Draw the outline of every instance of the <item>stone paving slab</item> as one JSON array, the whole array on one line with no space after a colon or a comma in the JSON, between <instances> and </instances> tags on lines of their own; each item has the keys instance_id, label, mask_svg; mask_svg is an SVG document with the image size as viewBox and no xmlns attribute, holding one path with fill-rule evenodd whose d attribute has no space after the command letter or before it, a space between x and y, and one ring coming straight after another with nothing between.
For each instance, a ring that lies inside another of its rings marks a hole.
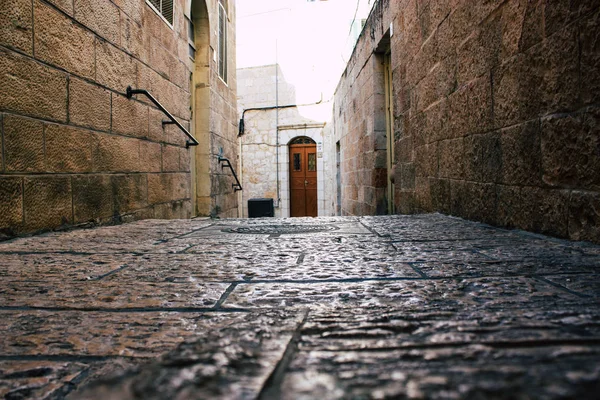
<instances>
[{"instance_id":1,"label":"stone paving slab","mask_svg":"<svg viewBox=\"0 0 600 400\"><path fill-rule=\"evenodd\" d=\"M9 323L5 325L3 340L0 344L0 354L12 356L33 356L41 354L55 356L68 356L74 354L85 357L129 357L144 358L157 357L171 350L186 339L194 338L201 332L218 330L225 326L234 324L246 316L242 313L218 313L144 312L133 313L129 312L113 312L51 311L33 310L31 311L0 311L0 317Z\"/></svg>"},{"instance_id":2,"label":"stone paving slab","mask_svg":"<svg viewBox=\"0 0 600 400\"><path fill-rule=\"evenodd\" d=\"M545 303L557 306L562 303L577 302L584 294L567 292L545 282L525 277L504 277L502 278L481 278L454 280L380 280L352 282L269 283L243 284L238 285L225 302L224 306L241 308L262 307L307 307L318 306L323 303L336 306L359 307L400 303L414 305L425 304L446 305L476 308L481 306L489 308L524 307L535 307Z\"/></svg>"},{"instance_id":3,"label":"stone paving slab","mask_svg":"<svg viewBox=\"0 0 600 400\"><path fill-rule=\"evenodd\" d=\"M5 284L1 290L0 307L33 307L55 309L85 309L89 310L102 309L181 308L207 308L214 307L221 296L227 288L229 284L191 282L175 283L169 283L137 282L133 279L128 280L73 282L66 284L61 284L56 281L40 282L12 282Z\"/></svg>"},{"instance_id":4,"label":"stone paving slab","mask_svg":"<svg viewBox=\"0 0 600 400\"><path fill-rule=\"evenodd\" d=\"M438 214L410 216L151 221L49 234L0 242L0 315L4 340L0 344L0 396L9 399L139 399L254 398L261 399L410 398L598 398L600 380L600 246L501 229Z\"/></svg>"}]
</instances>

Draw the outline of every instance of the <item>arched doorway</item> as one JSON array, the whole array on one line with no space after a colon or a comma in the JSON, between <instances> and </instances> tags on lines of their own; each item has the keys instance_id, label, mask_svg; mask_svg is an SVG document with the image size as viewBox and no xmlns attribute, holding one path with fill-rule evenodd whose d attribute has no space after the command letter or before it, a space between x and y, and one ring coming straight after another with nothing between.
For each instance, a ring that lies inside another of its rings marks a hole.
<instances>
[{"instance_id":1,"label":"arched doorway","mask_svg":"<svg viewBox=\"0 0 600 400\"><path fill-rule=\"evenodd\" d=\"M192 119L191 127L194 135L198 140L200 144L194 148L192 159L192 191L194 215L199 216L206 216L210 214L211 208L211 191L210 168L211 153L209 128L210 124L210 86L209 82L210 70L210 31L209 16L205 0L192 0L190 10L187 16L189 37L189 56L194 62L194 66L190 84Z\"/></svg>"},{"instance_id":2,"label":"arched doorway","mask_svg":"<svg viewBox=\"0 0 600 400\"><path fill-rule=\"evenodd\" d=\"M309 216L316 217L318 213L317 194L317 154L315 141L308 137L304 136L292 139L289 144L290 197L290 217L300 217Z\"/></svg>"}]
</instances>

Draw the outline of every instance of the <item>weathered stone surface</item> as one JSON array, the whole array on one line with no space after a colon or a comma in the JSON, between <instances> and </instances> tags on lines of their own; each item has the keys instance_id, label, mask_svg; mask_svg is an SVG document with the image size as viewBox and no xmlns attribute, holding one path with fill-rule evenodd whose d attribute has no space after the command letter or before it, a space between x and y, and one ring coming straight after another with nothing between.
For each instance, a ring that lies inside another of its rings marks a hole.
<instances>
[{"instance_id":1,"label":"weathered stone surface","mask_svg":"<svg viewBox=\"0 0 600 400\"><path fill-rule=\"evenodd\" d=\"M112 192L115 212L120 213L130 211L144 207L147 203L148 199L148 194L147 177L143 174L136 174L134 175L116 175L111 177Z\"/></svg>"},{"instance_id":2,"label":"weathered stone surface","mask_svg":"<svg viewBox=\"0 0 600 400\"><path fill-rule=\"evenodd\" d=\"M16 48L31 55L33 49L32 32L32 3L28 0L19 0L12 2L3 2L0 6L0 43Z\"/></svg>"},{"instance_id":3,"label":"weathered stone surface","mask_svg":"<svg viewBox=\"0 0 600 400\"><path fill-rule=\"evenodd\" d=\"M120 44L120 15L119 10L113 3L108 0L74 0L75 19L82 24L95 32L101 37L115 44Z\"/></svg>"},{"instance_id":4,"label":"weathered stone surface","mask_svg":"<svg viewBox=\"0 0 600 400\"><path fill-rule=\"evenodd\" d=\"M508 185L516 185L537 186L541 184L541 178L542 172L541 168L542 162L540 139L539 125L538 121L532 121L527 123L500 131L501 153L502 158L501 165L502 182Z\"/></svg>"},{"instance_id":5,"label":"weathered stone surface","mask_svg":"<svg viewBox=\"0 0 600 400\"><path fill-rule=\"evenodd\" d=\"M60 121L66 121L67 112L66 108L67 90L67 80L65 74L14 53L4 50L0 50L0 69L3 73L0 77L0 85L3 89L3 94L0 98L0 108L27 114L28 115Z\"/></svg>"},{"instance_id":6,"label":"weathered stone surface","mask_svg":"<svg viewBox=\"0 0 600 400\"><path fill-rule=\"evenodd\" d=\"M97 81L101 84L120 93L125 93L127 86L135 86L137 77L137 65L132 57L107 42L98 41L96 48L96 63Z\"/></svg>"},{"instance_id":7,"label":"weathered stone surface","mask_svg":"<svg viewBox=\"0 0 600 400\"><path fill-rule=\"evenodd\" d=\"M78 354L83 357L113 357L117 356L141 358L158 357L174 348L181 343L195 338L212 330L217 330L225 326L234 324L244 319L244 314L160 312L112 313L64 310L60 311L3 311L0 315L10 321L6 326L6 339L0 347L3 356L14 355L20 356L42 354L49 356L64 356L72 354ZM43 320L46 329L40 331L39 324Z\"/></svg>"},{"instance_id":8,"label":"weathered stone surface","mask_svg":"<svg viewBox=\"0 0 600 400\"><path fill-rule=\"evenodd\" d=\"M111 126L111 101L110 92L97 86L75 78L71 78L69 84L69 117L72 124L79 125L92 128L97 130L108 131Z\"/></svg>"},{"instance_id":9,"label":"weathered stone surface","mask_svg":"<svg viewBox=\"0 0 600 400\"><path fill-rule=\"evenodd\" d=\"M137 139L111 135L97 134L93 143L92 141L92 152L94 171L118 172L131 172L140 170L140 140Z\"/></svg>"},{"instance_id":10,"label":"weathered stone surface","mask_svg":"<svg viewBox=\"0 0 600 400\"><path fill-rule=\"evenodd\" d=\"M38 360L36 361L0 361L0 396L6 399L46 398L61 397L69 392L69 386L81 378L89 367L83 363L77 362L54 361Z\"/></svg>"},{"instance_id":11,"label":"weathered stone surface","mask_svg":"<svg viewBox=\"0 0 600 400\"><path fill-rule=\"evenodd\" d=\"M113 94L112 97L112 108L113 112L112 117L112 130L115 132L136 137L148 137L148 106L135 100L129 99L124 96Z\"/></svg>"},{"instance_id":12,"label":"weathered stone surface","mask_svg":"<svg viewBox=\"0 0 600 400\"><path fill-rule=\"evenodd\" d=\"M32 231L45 228L53 228L72 223L72 205L71 182L69 177L54 176L46 177L41 176L39 177L28 177L24 178L24 222L28 230Z\"/></svg>"},{"instance_id":13,"label":"weathered stone surface","mask_svg":"<svg viewBox=\"0 0 600 400\"><path fill-rule=\"evenodd\" d=\"M47 62L58 66L73 74L89 78L95 78L95 38L93 34L72 22L69 18L38 0L34 4L35 8L34 17L35 30L34 35L34 44L36 57Z\"/></svg>"},{"instance_id":14,"label":"weathered stone surface","mask_svg":"<svg viewBox=\"0 0 600 400\"><path fill-rule=\"evenodd\" d=\"M151 203L160 203L173 200L190 198L190 192L189 181L187 175L179 173L174 174L148 174L148 201Z\"/></svg>"},{"instance_id":15,"label":"weathered stone surface","mask_svg":"<svg viewBox=\"0 0 600 400\"><path fill-rule=\"evenodd\" d=\"M351 398L397 396L429 398L511 397L588 398L597 390L600 324L598 273L600 246L499 229L439 214L403 216L230 220L147 220L123 225L52 233L0 243L0 314L6 327L0 347L0 390L27 398L45 395L81 398Z\"/></svg>"},{"instance_id":16,"label":"weathered stone surface","mask_svg":"<svg viewBox=\"0 0 600 400\"><path fill-rule=\"evenodd\" d=\"M46 168L44 148L44 127L42 123L38 121L10 115L5 115L3 119L4 135L4 143L5 165L7 171L12 172L44 172Z\"/></svg>"},{"instance_id":17,"label":"weathered stone surface","mask_svg":"<svg viewBox=\"0 0 600 400\"><path fill-rule=\"evenodd\" d=\"M180 171L180 155L179 148L174 146L166 145L162 145L162 172L175 172Z\"/></svg>"},{"instance_id":18,"label":"weathered stone surface","mask_svg":"<svg viewBox=\"0 0 600 400\"><path fill-rule=\"evenodd\" d=\"M76 128L60 125L51 124L45 126L45 137L46 167L49 172L91 172L93 168L92 161L92 144L96 136L91 132Z\"/></svg>"},{"instance_id":19,"label":"weathered stone surface","mask_svg":"<svg viewBox=\"0 0 600 400\"><path fill-rule=\"evenodd\" d=\"M113 211L113 201L110 177L105 175L94 175L90 176L84 175L72 177L74 223L99 220L111 216Z\"/></svg>"},{"instance_id":20,"label":"weathered stone surface","mask_svg":"<svg viewBox=\"0 0 600 400\"><path fill-rule=\"evenodd\" d=\"M214 306L219 297L227 287L227 284L206 284L190 282L184 283L141 283L134 280L127 283L116 281L91 280L83 282L70 282L67 287L60 287L54 282L13 282L5 287L1 302L3 307L17 307L58 308L87 310L106 309L148 309L209 308ZM32 298L31 293L36 293Z\"/></svg>"},{"instance_id":21,"label":"weathered stone surface","mask_svg":"<svg viewBox=\"0 0 600 400\"><path fill-rule=\"evenodd\" d=\"M302 313L265 312L258 314L249 314L195 339L182 344L150 366L129 371L129 377L119 377L94 383L78 395L80 399L129 398L140 397L150 399L178 398L255 398L259 396L271 375L277 362L283 355L285 350L302 318Z\"/></svg>"},{"instance_id":22,"label":"weathered stone surface","mask_svg":"<svg viewBox=\"0 0 600 400\"><path fill-rule=\"evenodd\" d=\"M600 238L600 195L574 191L571 195L569 203L569 236L576 240L586 240L598 243Z\"/></svg>"},{"instance_id":23,"label":"weathered stone surface","mask_svg":"<svg viewBox=\"0 0 600 400\"><path fill-rule=\"evenodd\" d=\"M546 184L559 187L574 187L596 191L600 190L600 137L600 108L589 108L586 112L569 115L552 116L541 120L541 144L543 175L543 179Z\"/></svg>"},{"instance_id":24,"label":"weathered stone surface","mask_svg":"<svg viewBox=\"0 0 600 400\"><path fill-rule=\"evenodd\" d=\"M22 178L18 177L10 177L2 176L0 179L0 197L5 200L0 203L0 234L5 233L9 233L16 227L22 224L23 220L23 187Z\"/></svg>"}]
</instances>

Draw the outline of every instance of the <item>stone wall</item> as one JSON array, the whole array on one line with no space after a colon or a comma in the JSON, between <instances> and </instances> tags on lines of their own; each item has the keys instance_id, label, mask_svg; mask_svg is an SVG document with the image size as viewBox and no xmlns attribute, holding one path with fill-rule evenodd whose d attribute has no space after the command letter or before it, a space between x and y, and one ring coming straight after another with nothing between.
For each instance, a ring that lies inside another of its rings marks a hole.
<instances>
[{"instance_id":1,"label":"stone wall","mask_svg":"<svg viewBox=\"0 0 600 400\"><path fill-rule=\"evenodd\" d=\"M348 214L373 213L375 205L371 197L371 188L376 188L378 164L376 153L377 104L372 100L379 87L376 83L377 50L389 34L393 75L395 158L395 203L397 212L409 213L437 211L500 226L512 227L578 240L600 241L600 110L598 106L600 94L599 3L595 1L562 2L513 0L476 1L472 0L379 0L371 14L338 88L335 109L335 136L341 141L343 180L342 210Z\"/></svg>"},{"instance_id":2,"label":"stone wall","mask_svg":"<svg viewBox=\"0 0 600 400\"><path fill-rule=\"evenodd\" d=\"M9 236L93 222L97 223L146 218L186 218L193 215L192 198L191 160L196 150L187 149L185 135L173 125L162 127L163 114L141 95L129 100L125 95L127 85L149 90L186 128L190 128L190 74L194 65L188 55L188 26L184 14L189 1L176 0L173 28L143 0L33 0L0 3L0 183L0 236ZM229 87L216 85L214 70L207 84L213 86L209 115L214 124L235 125L235 78ZM222 132L223 141L235 141L235 129L215 129L210 132ZM217 0L209 0L208 5L211 23L216 21ZM230 53L234 55L234 24L230 23ZM206 134L213 147L228 147L212 137ZM230 210L238 205L233 201L222 209ZM229 146L233 158L237 155L235 146ZM235 60L232 55L230 71L235 71ZM216 43L216 33L212 33L209 43ZM218 203L221 192L211 193ZM210 175L217 176L216 161ZM234 11L231 3L230 12L234 22Z\"/></svg>"},{"instance_id":3,"label":"stone wall","mask_svg":"<svg viewBox=\"0 0 600 400\"><path fill-rule=\"evenodd\" d=\"M286 217L290 216L289 142L300 135L309 137L322 147L325 140L324 131L325 122L328 118L319 117L324 109L330 109L330 104L320 104L300 105L296 104L296 87L287 81L281 67L274 65L238 69L238 79L240 83L238 94L239 115L244 115L245 130L240 139L240 167L243 190L240 195L244 217L248 216L248 200L254 198L274 198L275 217ZM317 160L317 198L319 215L331 215L325 203L324 182L331 168L321 150ZM277 104L284 107L278 110L274 108ZM278 96L275 92L278 81ZM279 175L276 173L279 161Z\"/></svg>"}]
</instances>

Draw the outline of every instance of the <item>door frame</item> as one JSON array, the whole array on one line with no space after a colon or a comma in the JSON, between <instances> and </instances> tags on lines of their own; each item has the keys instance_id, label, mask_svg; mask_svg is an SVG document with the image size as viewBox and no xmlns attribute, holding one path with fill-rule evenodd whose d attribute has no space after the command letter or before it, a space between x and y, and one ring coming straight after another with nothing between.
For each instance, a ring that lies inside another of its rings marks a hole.
<instances>
[{"instance_id":1,"label":"door frame","mask_svg":"<svg viewBox=\"0 0 600 400\"><path fill-rule=\"evenodd\" d=\"M293 170L291 165L293 161L291 158L292 153L291 148L314 149L315 158L318 156L317 152L318 148L317 143L311 138L307 136L298 136L289 141L287 147L288 159L288 176L289 182L288 186L289 194L289 215L292 216L292 203L293 199L292 192L292 174ZM314 170L316 184L314 190L314 197L316 209L315 212L317 217L319 214L319 204L318 187L320 172L319 174L318 157L315 160L315 172ZM311 216L313 215L308 215L307 202L308 197L306 191L306 184L304 193L305 199L305 210L302 216ZM308 156L301 160L301 164L306 167L304 171L304 176L308 171ZM309 155L306 151L302 153Z\"/></svg>"}]
</instances>

